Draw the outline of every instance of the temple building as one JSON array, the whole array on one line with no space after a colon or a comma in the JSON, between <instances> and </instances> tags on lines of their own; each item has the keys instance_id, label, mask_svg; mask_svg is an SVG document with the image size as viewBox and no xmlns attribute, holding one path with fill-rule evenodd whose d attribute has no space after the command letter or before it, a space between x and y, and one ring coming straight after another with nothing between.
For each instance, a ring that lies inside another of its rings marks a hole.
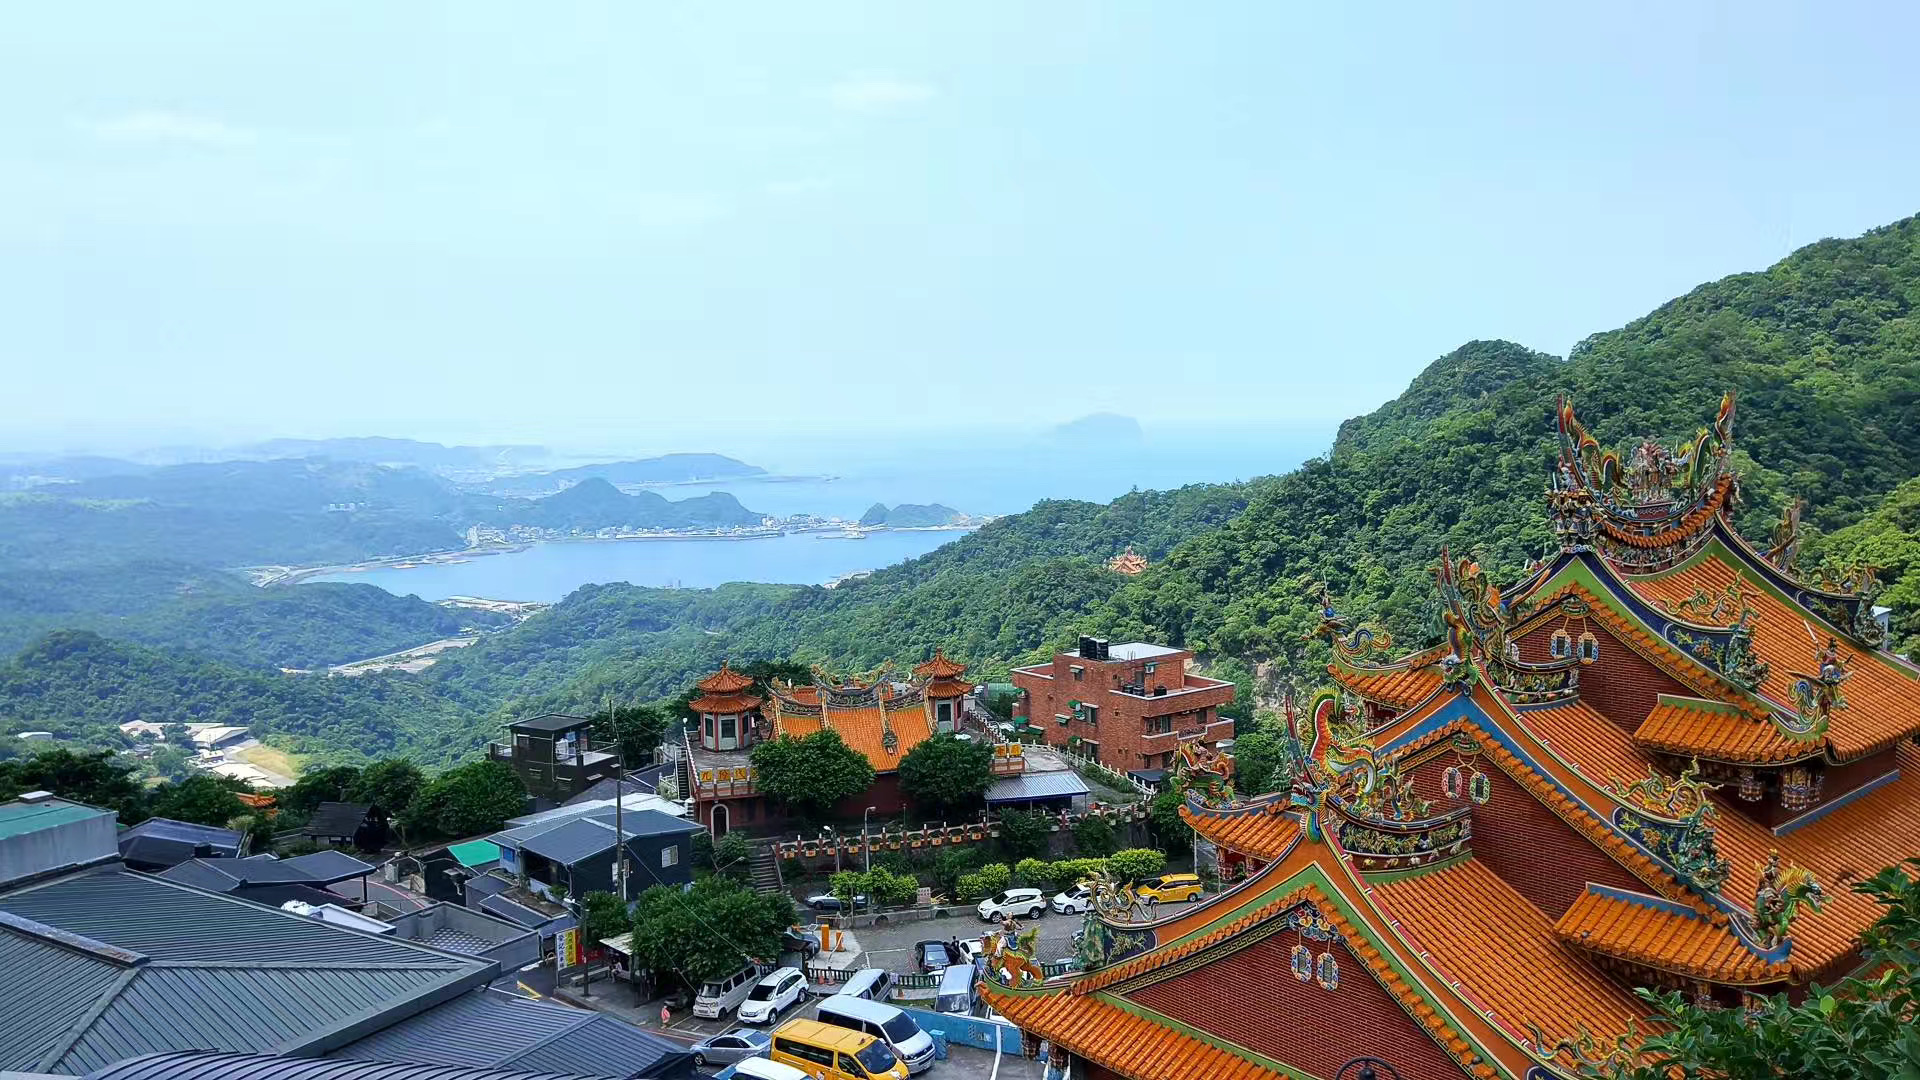
<instances>
[{"instance_id":1,"label":"temple building","mask_svg":"<svg viewBox=\"0 0 1920 1080\"><path fill-rule=\"evenodd\" d=\"M893 679L887 666L860 677L835 677L816 667L813 684L773 683L765 700L748 692L754 681L726 667L695 684L701 693L689 705L700 721L686 743L688 794L694 799L696 819L716 836L744 826L768 826L781 812L755 785L750 755L757 742L783 736L803 737L828 728L869 761L877 777L865 794L846 801L847 816L859 819L868 806L885 816L903 808L897 773L901 759L916 746L937 734L961 732L965 699L974 687L963 678L966 667L937 651L932 659L914 668L910 679ZM996 754L995 773L1011 775L1025 768L1019 755Z\"/></svg>"},{"instance_id":2,"label":"temple building","mask_svg":"<svg viewBox=\"0 0 1920 1080\"><path fill-rule=\"evenodd\" d=\"M1187 819L1231 886L1189 910L1160 919L1109 901L1087 919L1075 974L1041 979L997 965L985 996L1036 1045L1048 1039L1080 1078L1332 1078L1357 1057L1384 1058L1403 1076L1546 1080L1621 1051L1617 1042L1647 1010L1634 987L1676 988L1702 1005L1741 1008L1755 995L1832 985L1862 965L1860 937L1881 909L1850 886L1920 851L1920 669L1885 650L1871 570L1809 575L1794 567L1798 511L1791 511L1763 552L1733 530L1732 397L1707 429L1677 449L1646 441L1625 458L1602 450L1564 401L1559 411L1560 458L1545 495L1559 550L1505 589L1443 549L1436 574L1447 640L1392 662L1388 634L1325 605L1321 632L1333 643L1332 686L1290 720L1300 770L1291 790L1240 801L1231 794L1231 761L1182 753Z\"/></svg>"},{"instance_id":3,"label":"temple building","mask_svg":"<svg viewBox=\"0 0 1920 1080\"><path fill-rule=\"evenodd\" d=\"M1211 747L1234 735L1234 721L1219 717L1218 708L1233 703L1235 684L1198 675L1188 669L1194 654L1188 650L1142 642L1114 645L1103 639L1082 636L1077 649L1059 654L1048 664L1014 669L1010 677L1020 692L1013 714L1042 733L1047 742L1122 772L1145 772L1169 768L1182 743L1198 742Z\"/></svg>"},{"instance_id":4,"label":"temple building","mask_svg":"<svg viewBox=\"0 0 1920 1080\"><path fill-rule=\"evenodd\" d=\"M1107 560L1106 567L1111 571L1129 576L1134 576L1143 573L1148 567L1147 559L1136 553L1130 545L1121 553Z\"/></svg>"}]
</instances>

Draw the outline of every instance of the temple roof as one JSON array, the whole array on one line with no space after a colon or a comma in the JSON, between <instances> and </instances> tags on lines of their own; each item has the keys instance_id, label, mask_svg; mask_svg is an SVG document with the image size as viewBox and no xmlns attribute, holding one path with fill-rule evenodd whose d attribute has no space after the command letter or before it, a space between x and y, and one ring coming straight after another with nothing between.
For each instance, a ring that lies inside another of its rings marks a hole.
<instances>
[{"instance_id":1,"label":"temple roof","mask_svg":"<svg viewBox=\"0 0 1920 1080\"><path fill-rule=\"evenodd\" d=\"M1767 961L1746 948L1727 928L1669 901L1590 884L1554 927L1561 940L1628 962L1728 984L1760 984L1776 982L1788 974L1787 965Z\"/></svg>"},{"instance_id":2,"label":"temple roof","mask_svg":"<svg viewBox=\"0 0 1920 1080\"><path fill-rule=\"evenodd\" d=\"M1111 571L1131 576L1143 573L1148 567L1147 560L1135 552L1129 545L1123 553L1114 556L1107 561L1106 566Z\"/></svg>"},{"instance_id":3,"label":"temple roof","mask_svg":"<svg viewBox=\"0 0 1920 1080\"><path fill-rule=\"evenodd\" d=\"M877 773L897 771L901 759L915 746L931 737L932 729L918 694L897 698L889 689L876 692L876 704L844 707L822 702L818 687L796 686L783 693L776 690L772 702L776 735L804 737L830 727L847 745L866 758ZM787 703L801 704L800 712L788 708Z\"/></svg>"},{"instance_id":4,"label":"temple roof","mask_svg":"<svg viewBox=\"0 0 1920 1080\"><path fill-rule=\"evenodd\" d=\"M696 685L699 689L713 695L732 695L744 690L753 684L752 678L732 671L724 660L719 671L699 681Z\"/></svg>"},{"instance_id":5,"label":"temple roof","mask_svg":"<svg viewBox=\"0 0 1920 1080\"><path fill-rule=\"evenodd\" d=\"M1633 736L1642 746L1683 757L1703 757L1739 763L1774 764L1807 758L1820 752L1819 746L1787 738L1769 720L1755 719L1724 703L1663 695Z\"/></svg>"},{"instance_id":6,"label":"temple roof","mask_svg":"<svg viewBox=\"0 0 1920 1080\"><path fill-rule=\"evenodd\" d=\"M1375 670L1364 668L1352 668L1330 663L1327 668L1329 674L1359 697L1394 708L1409 708L1427 699L1441 686L1441 675L1430 666L1414 666L1403 668Z\"/></svg>"},{"instance_id":7,"label":"temple roof","mask_svg":"<svg viewBox=\"0 0 1920 1080\"><path fill-rule=\"evenodd\" d=\"M1846 705L1834 711L1825 739L1836 760L1850 760L1884 749L1901 738L1920 732L1920 671L1881 651L1851 643L1845 634L1837 635L1818 615L1790 601L1756 570L1743 566L1743 560L1723 545L1713 544L1689 562L1661 574L1626 579L1630 588L1643 599L1674 605L1702 592L1718 596L1734 585L1755 614L1754 653L1769 666L1756 692L1778 710L1790 713L1794 710L1796 673L1817 670L1815 650L1836 635L1851 658L1842 692Z\"/></svg>"},{"instance_id":8,"label":"temple roof","mask_svg":"<svg viewBox=\"0 0 1920 1080\"><path fill-rule=\"evenodd\" d=\"M933 658L913 668L913 674L923 678L946 679L954 679L963 674L967 669L966 665L945 657L943 650L937 649Z\"/></svg>"}]
</instances>

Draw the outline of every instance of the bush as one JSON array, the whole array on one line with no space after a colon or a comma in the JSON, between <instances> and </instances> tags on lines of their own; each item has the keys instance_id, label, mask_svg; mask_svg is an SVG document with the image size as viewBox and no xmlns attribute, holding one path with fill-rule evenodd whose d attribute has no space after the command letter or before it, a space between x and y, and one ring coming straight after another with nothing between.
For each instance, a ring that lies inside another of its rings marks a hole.
<instances>
[{"instance_id":1,"label":"bush","mask_svg":"<svg viewBox=\"0 0 1920 1080\"><path fill-rule=\"evenodd\" d=\"M953 895L956 900L964 902L980 900L992 893L983 877L978 872L961 875L957 880Z\"/></svg>"},{"instance_id":2,"label":"bush","mask_svg":"<svg viewBox=\"0 0 1920 1080\"><path fill-rule=\"evenodd\" d=\"M711 871L714 867L715 843L710 833L703 830L693 835L691 842L691 858L692 866L695 871Z\"/></svg>"},{"instance_id":3,"label":"bush","mask_svg":"<svg viewBox=\"0 0 1920 1080\"><path fill-rule=\"evenodd\" d=\"M984 853L972 847L949 847L934 857L931 873L938 890L949 896L957 896L959 878L979 866L984 861Z\"/></svg>"},{"instance_id":4,"label":"bush","mask_svg":"<svg viewBox=\"0 0 1920 1080\"><path fill-rule=\"evenodd\" d=\"M1160 874L1165 868L1168 858L1162 853L1152 849L1128 849L1117 852L1107 859L1107 868L1119 881L1136 882Z\"/></svg>"},{"instance_id":5,"label":"bush","mask_svg":"<svg viewBox=\"0 0 1920 1080\"><path fill-rule=\"evenodd\" d=\"M1076 850L1082 857L1103 858L1112 854L1118 848L1113 826L1103 817L1088 816L1072 826Z\"/></svg>"},{"instance_id":6,"label":"bush","mask_svg":"<svg viewBox=\"0 0 1920 1080\"><path fill-rule=\"evenodd\" d=\"M1105 867L1105 859L1080 858L1076 859L1058 860L1047 864L1047 872L1056 891L1065 891L1077 885L1081 880Z\"/></svg>"},{"instance_id":7,"label":"bush","mask_svg":"<svg viewBox=\"0 0 1920 1080\"><path fill-rule=\"evenodd\" d=\"M865 895L874 906L897 906L911 904L917 897L919 883L912 875L896 873L884 867L876 866L870 871L842 871L831 876L829 891L850 907L854 896Z\"/></svg>"},{"instance_id":8,"label":"bush","mask_svg":"<svg viewBox=\"0 0 1920 1080\"><path fill-rule=\"evenodd\" d=\"M1044 887L1051 879L1048 869L1048 863L1036 858L1023 858L1014 866L1014 876L1022 884L1027 886Z\"/></svg>"},{"instance_id":9,"label":"bush","mask_svg":"<svg viewBox=\"0 0 1920 1080\"><path fill-rule=\"evenodd\" d=\"M995 863L981 867L978 871L962 875L958 880L956 894L959 900L978 900L1003 892L1011 882L1012 871L1005 863Z\"/></svg>"},{"instance_id":10,"label":"bush","mask_svg":"<svg viewBox=\"0 0 1920 1080\"><path fill-rule=\"evenodd\" d=\"M711 862L714 870L721 875L743 883L750 881L752 876L752 848L745 834L731 832L711 845Z\"/></svg>"},{"instance_id":11,"label":"bush","mask_svg":"<svg viewBox=\"0 0 1920 1080\"><path fill-rule=\"evenodd\" d=\"M1001 849L1010 860L1038 859L1048 853L1051 820L1047 815L1029 811L1007 810L998 815L999 838Z\"/></svg>"}]
</instances>

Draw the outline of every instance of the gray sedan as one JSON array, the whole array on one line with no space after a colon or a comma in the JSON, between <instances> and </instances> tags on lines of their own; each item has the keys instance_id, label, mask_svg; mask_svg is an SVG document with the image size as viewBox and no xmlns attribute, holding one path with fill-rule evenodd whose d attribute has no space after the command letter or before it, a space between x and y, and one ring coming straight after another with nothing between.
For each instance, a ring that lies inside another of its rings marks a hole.
<instances>
[{"instance_id":1,"label":"gray sedan","mask_svg":"<svg viewBox=\"0 0 1920 1080\"><path fill-rule=\"evenodd\" d=\"M746 1058L766 1053L772 1039L768 1033L749 1029L738 1029L726 1033L713 1036L691 1047L694 1064L701 1066L709 1064L730 1064Z\"/></svg>"}]
</instances>

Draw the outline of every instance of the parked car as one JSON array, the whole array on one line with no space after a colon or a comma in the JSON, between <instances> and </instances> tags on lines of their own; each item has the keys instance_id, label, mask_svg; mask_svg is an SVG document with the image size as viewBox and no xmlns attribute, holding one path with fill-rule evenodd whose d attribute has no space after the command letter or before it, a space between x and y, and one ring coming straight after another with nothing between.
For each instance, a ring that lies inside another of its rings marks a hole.
<instances>
[{"instance_id":1,"label":"parked car","mask_svg":"<svg viewBox=\"0 0 1920 1080\"><path fill-rule=\"evenodd\" d=\"M980 919L987 922L998 921L1011 917L1034 918L1043 915L1047 909L1047 901L1041 890L1034 888L1017 888L1006 890L997 895L981 901L976 909Z\"/></svg>"},{"instance_id":2,"label":"parked car","mask_svg":"<svg viewBox=\"0 0 1920 1080\"><path fill-rule=\"evenodd\" d=\"M697 1066L730 1064L766 1052L771 1042L771 1037L767 1033L745 1029L737 1029L726 1033L710 1037L691 1048L693 1063Z\"/></svg>"},{"instance_id":3,"label":"parked car","mask_svg":"<svg viewBox=\"0 0 1920 1080\"><path fill-rule=\"evenodd\" d=\"M798 968L782 967L768 974L755 985L738 1008L739 1020L745 1024L764 1024L773 1022L783 1010L799 1001L805 989L805 976Z\"/></svg>"},{"instance_id":4,"label":"parked car","mask_svg":"<svg viewBox=\"0 0 1920 1080\"><path fill-rule=\"evenodd\" d=\"M1051 901L1051 906L1054 911L1061 914L1080 914L1086 912L1092 905L1092 891L1087 885L1077 885L1070 889L1056 894Z\"/></svg>"},{"instance_id":5,"label":"parked car","mask_svg":"<svg viewBox=\"0 0 1920 1080\"><path fill-rule=\"evenodd\" d=\"M797 953L802 957L803 962L812 960L820 950L820 941L817 933L806 933L790 928L782 932L782 951Z\"/></svg>"},{"instance_id":6,"label":"parked car","mask_svg":"<svg viewBox=\"0 0 1920 1080\"><path fill-rule=\"evenodd\" d=\"M1149 879L1136 887L1136 894L1149 905L1161 902L1172 902L1196 899L1203 894L1204 889L1199 877L1190 873L1170 873Z\"/></svg>"},{"instance_id":7,"label":"parked car","mask_svg":"<svg viewBox=\"0 0 1920 1080\"><path fill-rule=\"evenodd\" d=\"M940 971L960 961L951 954L946 943L938 940L921 940L914 945L916 965L921 972L928 973Z\"/></svg>"},{"instance_id":8,"label":"parked car","mask_svg":"<svg viewBox=\"0 0 1920 1080\"><path fill-rule=\"evenodd\" d=\"M845 910L846 905L840 898L830 893L808 895L805 901L806 906L816 911L829 912L839 912ZM854 897L855 909L867 907L869 903L868 897L862 893Z\"/></svg>"},{"instance_id":9,"label":"parked car","mask_svg":"<svg viewBox=\"0 0 1920 1080\"><path fill-rule=\"evenodd\" d=\"M718 1019L743 1001L762 974L763 969L757 965L749 965L722 977L706 981L700 987L693 1001L692 1011L697 1018Z\"/></svg>"}]
</instances>

